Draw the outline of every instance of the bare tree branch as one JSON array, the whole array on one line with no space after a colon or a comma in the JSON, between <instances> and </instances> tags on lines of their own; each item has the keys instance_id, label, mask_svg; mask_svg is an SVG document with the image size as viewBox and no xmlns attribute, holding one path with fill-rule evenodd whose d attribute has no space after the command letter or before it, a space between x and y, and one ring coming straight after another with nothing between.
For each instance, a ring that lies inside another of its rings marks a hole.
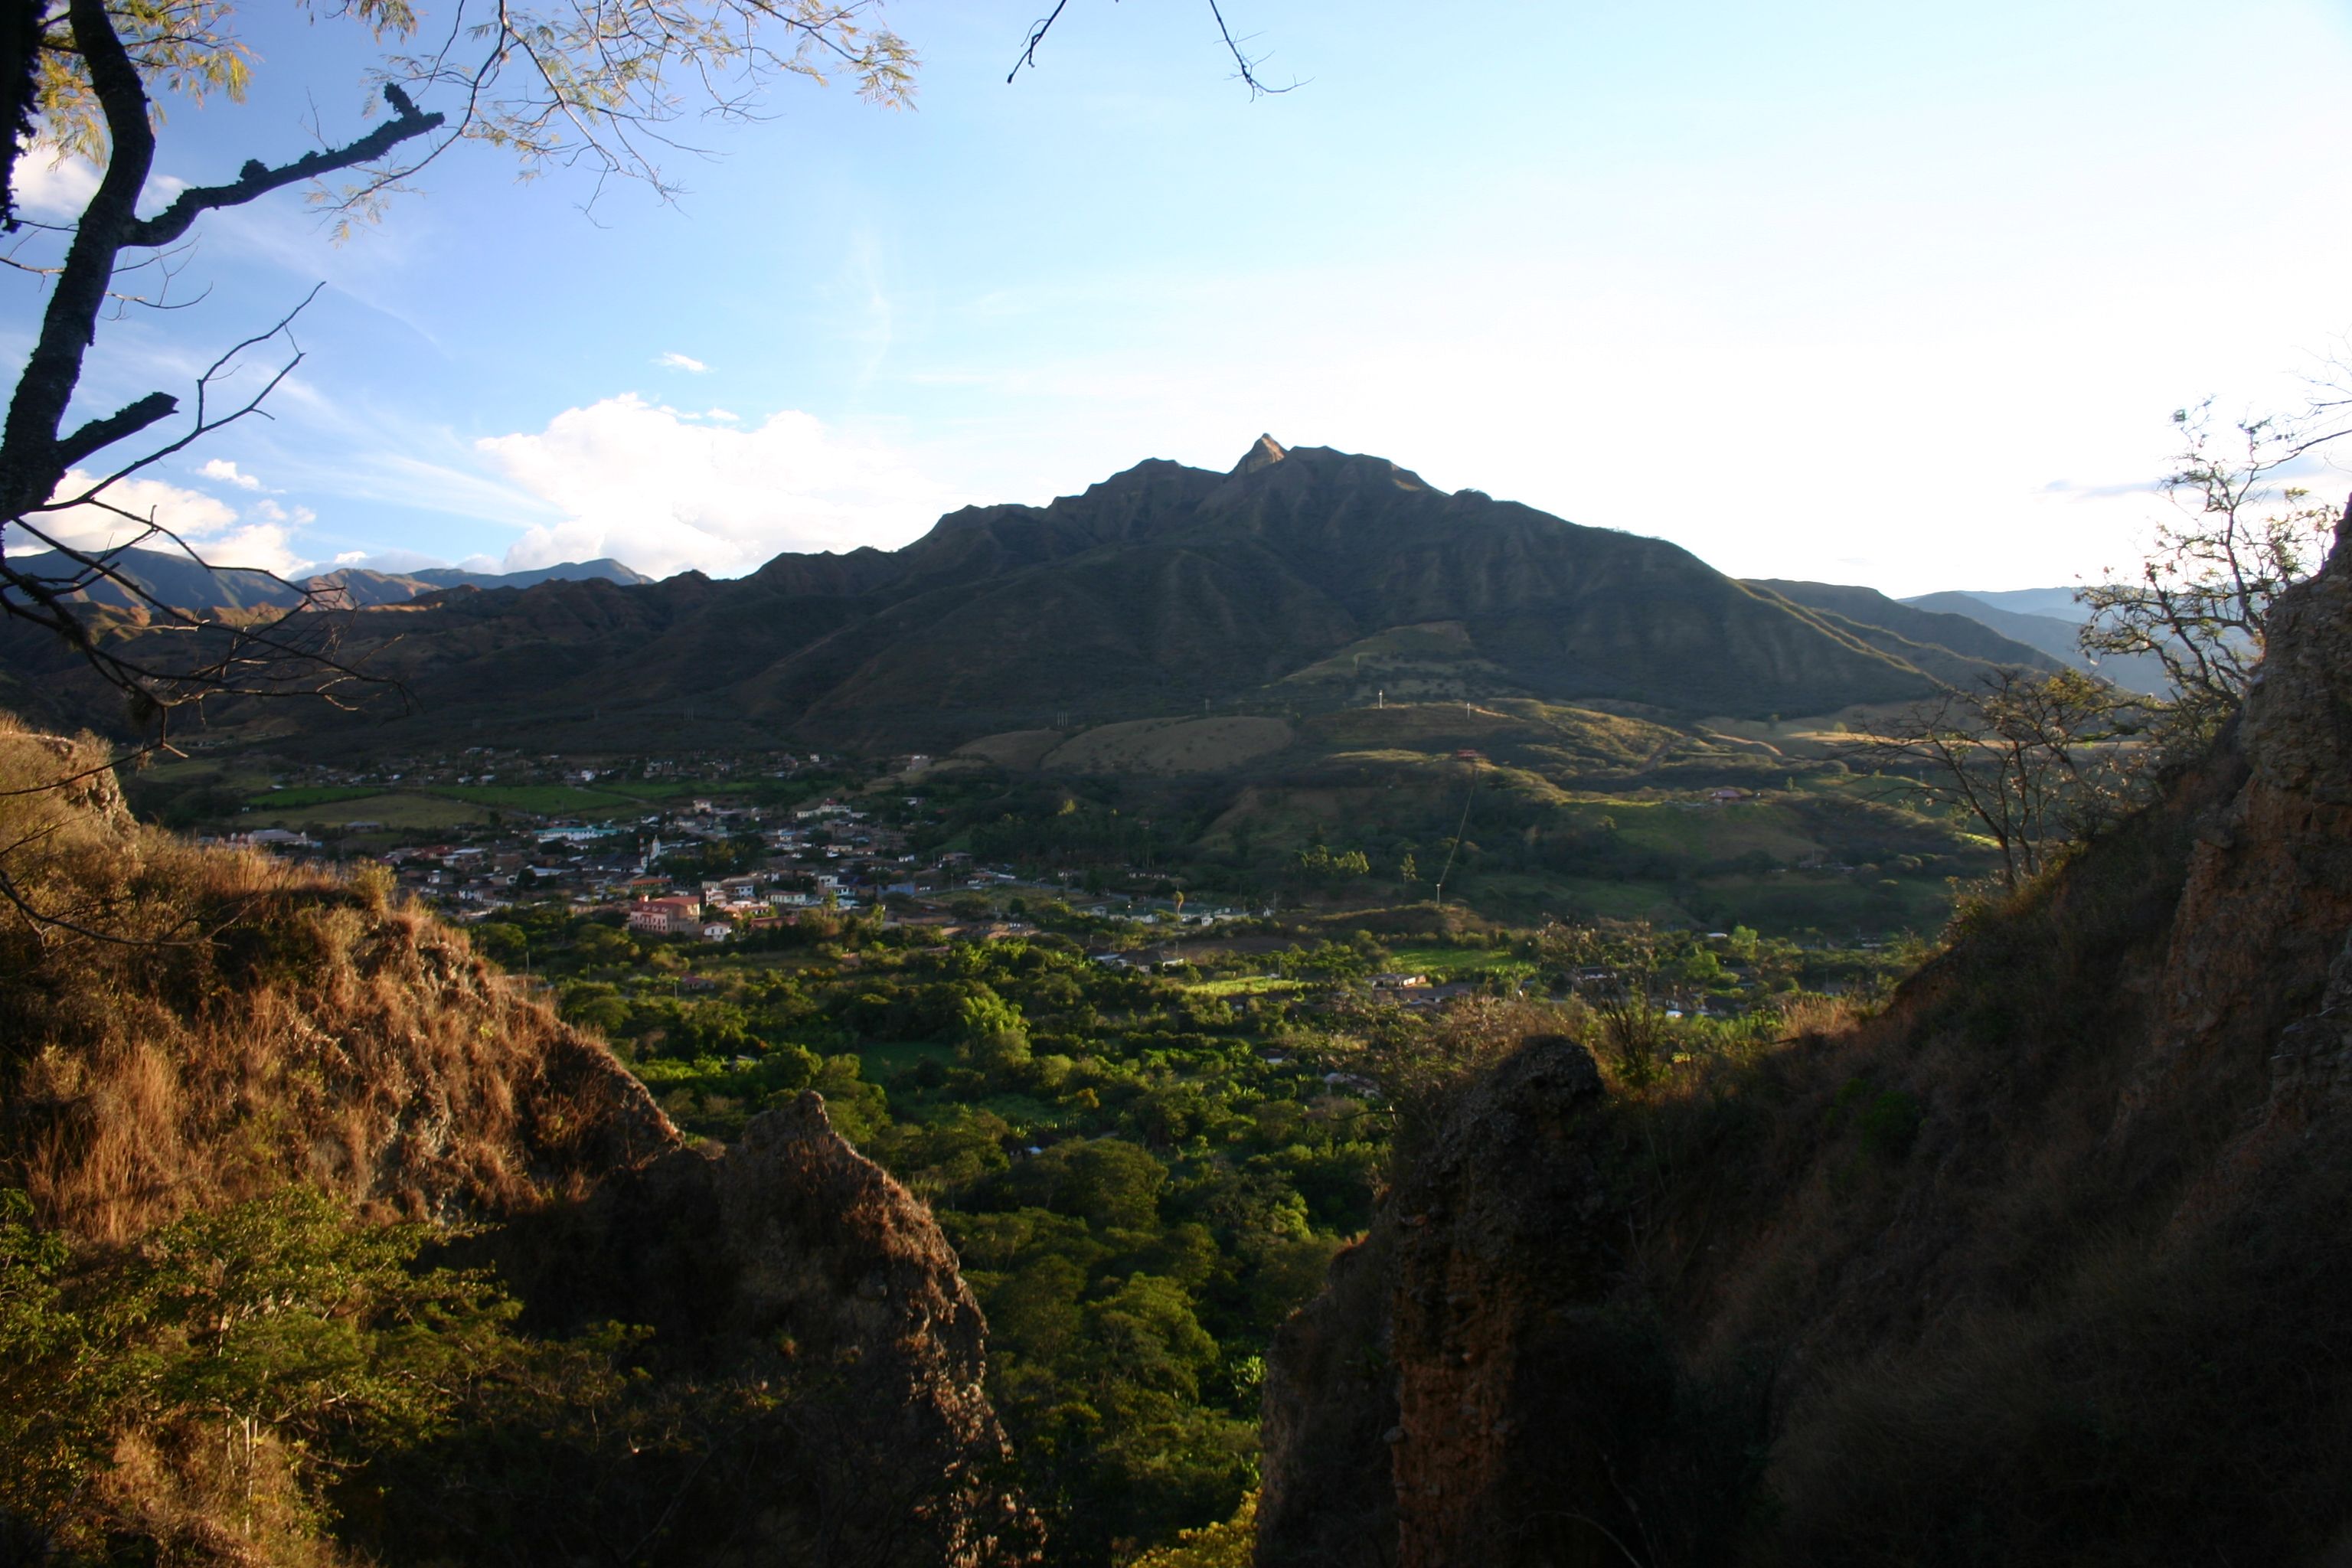
<instances>
[{"instance_id":1,"label":"bare tree branch","mask_svg":"<svg viewBox=\"0 0 2352 1568\"><path fill-rule=\"evenodd\" d=\"M184 235L197 217L206 211L243 205L270 192L375 161L401 143L440 128L446 121L443 113L420 113L396 86L387 85L386 97L401 112L368 134L341 147L322 150L275 168L250 160L242 167L238 179L226 184L187 187L160 214L131 226L122 242L127 246L155 247L170 244Z\"/></svg>"},{"instance_id":2,"label":"bare tree branch","mask_svg":"<svg viewBox=\"0 0 2352 1568\"><path fill-rule=\"evenodd\" d=\"M178 400L168 394L158 391L146 395L110 416L89 421L58 442L55 458L61 468L69 468L104 447L124 439L178 412Z\"/></svg>"},{"instance_id":3,"label":"bare tree branch","mask_svg":"<svg viewBox=\"0 0 2352 1568\"><path fill-rule=\"evenodd\" d=\"M1992 842L2001 858L2001 885L2013 889L2037 877L2064 847L2087 837L2138 795L2143 773L2143 717L2139 703L2111 687L2073 669L2053 674L2000 668L1969 687L1944 689L1844 750L1849 758L1906 780L1935 804L1968 820Z\"/></svg>"},{"instance_id":4,"label":"bare tree branch","mask_svg":"<svg viewBox=\"0 0 2352 1568\"><path fill-rule=\"evenodd\" d=\"M1303 84L1296 80L1284 87L1268 87L1256 74L1257 68L1264 64L1264 58L1252 59L1233 35L1217 0L1208 0L1209 7L1223 44L1234 61L1237 78L1248 87L1252 99L1287 92ZM1052 13L1033 24L1006 80L1010 85L1024 68L1036 68L1036 51L1066 7L1069 0L1057 0Z\"/></svg>"},{"instance_id":5,"label":"bare tree branch","mask_svg":"<svg viewBox=\"0 0 2352 1568\"><path fill-rule=\"evenodd\" d=\"M2112 571L2077 595L2091 614L2080 636L2084 652L2095 657L2142 655L2159 660L2172 689L2167 708L2172 744L2193 744L2235 708L2264 651L2266 618L2280 592L2315 571L2326 554L2336 521L2335 509L2315 503L2304 489L2280 481L2283 469L2331 436L2315 434L2309 421L2243 417L2233 424L2231 443L2212 428L2210 402L2173 415L2185 444L2164 487L2176 515L2158 525L2153 548L2126 582Z\"/></svg>"}]
</instances>

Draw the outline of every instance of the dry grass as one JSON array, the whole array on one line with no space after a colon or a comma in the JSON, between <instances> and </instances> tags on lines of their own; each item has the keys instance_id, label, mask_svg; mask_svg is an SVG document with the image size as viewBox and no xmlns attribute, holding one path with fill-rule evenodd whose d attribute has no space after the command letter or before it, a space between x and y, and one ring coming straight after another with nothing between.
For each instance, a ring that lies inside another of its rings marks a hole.
<instances>
[{"instance_id":1,"label":"dry grass","mask_svg":"<svg viewBox=\"0 0 2352 1568\"><path fill-rule=\"evenodd\" d=\"M130 821L103 771L68 788L0 796L0 866L41 919L0 910L0 1184L27 1190L44 1223L92 1241L124 1241L191 1209L255 1194L300 1178L376 1211L445 1217L523 1207L609 1163L635 1161L671 1143L676 1135L618 1063L473 956L463 937L419 911L389 904L382 879L351 885L248 854L200 850ZM0 789L26 790L102 762L95 743L30 736L0 730Z\"/></svg>"},{"instance_id":2,"label":"dry grass","mask_svg":"<svg viewBox=\"0 0 2352 1568\"><path fill-rule=\"evenodd\" d=\"M1173 774L1221 772L1287 747L1295 738L1289 724L1279 719L1244 716L1184 720L1142 720L1102 725L1073 736L1044 756L1035 766L1061 772Z\"/></svg>"},{"instance_id":3,"label":"dry grass","mask_svg":"<svg viewBox=\"0 0 2352 1568\"><path fill-rule=\"evenodd\" d=\"M325 1531L294 1455L266 1427L248 1433L234 1424L184 1422L163 1432L125 1433L116 1445L111 1466L94 1479L91 1521L107 1535L152 1547L155 1561L165 1563L220 1565L224 1568L341 1568L359 1561L340 1549Z\"/></svg>"}]
</instances>

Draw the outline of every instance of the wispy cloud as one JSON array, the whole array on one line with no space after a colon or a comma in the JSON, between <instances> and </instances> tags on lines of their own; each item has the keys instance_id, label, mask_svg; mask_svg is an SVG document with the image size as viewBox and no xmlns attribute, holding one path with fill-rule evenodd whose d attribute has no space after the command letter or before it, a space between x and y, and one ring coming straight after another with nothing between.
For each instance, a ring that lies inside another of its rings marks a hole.
<instances>
[{"instance_id":1,"label":"wispy cloud","mask_svg":"<svg viewBox=\"0 0 2352 1568\"><path fill-rule=\"evenodd\" d=\"M709 367L703 362L680 353L670 351L658 354L653 362L657 366L699 374L707 373Z\"/></svg>"},{"instance_id":2,"label":"wispy cloud","mask_svg":"<svg viewBox=\"0 0 2352 1568\"><path fill-rule=\"evenodd\" d=\"M426 569L446 567L451 563L446 559L419 552L397 549L373 552L354 549L339 552L333 558L336 565L394 574L404 574Z\"/></svg>"},{"instance_id":3,"label":"wispy cloud","mask_svg":"<svg viewBox=\"0 0 2352 1568\"><path fill-rule=\"evenodd\" d=\"M317 513L308 506L298 505L289 508L268 499L254 502L250 514L268 522L298 528L306 527L317 521Z\"/></svg>"},{"instance_id":4,"label":"wispy cloud","mask_svg":"<svg viewBox=\"0 0 2352 1568\"><path fill-rule=\"evenodd\" d=\"M562 521L531 528L506 552L509 570L610 555L643 571L663 574L691 568L726 576L751 570L780 552L897 545L917 535L957 498L904 451L836 430L805 413L783 412L742 428L656 405L630 394L565 411L541 431L485 439L477 446L511 482L564 515Z\"/></svg>"},{"instance_id":5,"label":"wispy cloud","mask_svg":"<svg viewBox=\"0 0 2352 1568\"><path fill-rule=\"evenodd\" d=\"M308 563L290 547L289 530L311 520L306 508L289 511L266 500L255 504L253 521L217 498L156 479L141 478L117 481L104 490L105 506L87 502L37 515L35 521L42 532L76 550L100 550L137 542L143 548L172 551L173 542L159 535L142 538L146 519L184 541L195 557L215 567L254 567L289 575L300 573ZM60 498L80 495L99 481L97 476L78 469L69 471L56 493ZM8 542L12 549L32 544L12 527Z\"/></svg>"},{"instance_id":6,"label":"wispy cloud","mask_svg":"<svg viewBox=\"0 0 2352 1568\"><path fill-rule=\"evenodd\" d=\"M2088 484L2056 479L2041 487L2040 493L2047 496L2070 498L2078 500L2104 500L2133 496L2154 495L2163 490L2162 481L2158 479Z\"/></svg>"}]
</instances>

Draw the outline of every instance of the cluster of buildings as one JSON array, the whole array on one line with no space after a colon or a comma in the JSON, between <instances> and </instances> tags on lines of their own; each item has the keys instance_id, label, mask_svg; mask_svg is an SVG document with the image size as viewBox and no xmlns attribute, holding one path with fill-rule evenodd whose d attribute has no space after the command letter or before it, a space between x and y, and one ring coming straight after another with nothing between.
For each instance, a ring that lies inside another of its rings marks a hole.
<instances>
[{"instance_id":1,"label":"cluster of buildings","mask_svg":"<svg viewBox=\"0 0 2352 1568\"><path fill-rule=\"evenodd\" d=\"M511 826L499 832L476 832L469 840L404 847L383 855L409 890L465 915L481 915L513 903L567 899L577 907L623 909L632 929L651 934L720 940L747 925L786 918L796 910L823 906L856 910L877 897L885 881L902 879L909 862L903 832L874 823L868 813L835 801L796 808L733 805L694 798L662 815L607 822L562 821ZM734 867L711 876L704 867Z\"/></svg>"},{"instance_id":2,"label":"cluster of buildings","mask_svg":"<svg viewBox=\"0 0 2352 1568\"><path fill-rule=\"evenodd\" d=\"M1009 866L981 864L966 852L918 853L904 824L922 819L926 798L861 793L780 805L741 804L741 781L790 776L824 759L768 754L754 758L635 759L623 768L493 748L472 748L448 754L392 757L363 768L307 767L281 781L291 789L389 787L402 792L443 790L482 805L491 798L462 792L488 789L509 802L488 823L464 828L443 841L407 845L379 852L406 891L464 919L482 919L514 904L566 900L577 909L620 911L632 931L662 938L717 942L795 920L803 910L884 909L886 922L917 925L956 922L933 904L964 894L1032 890L1055 898L1073 896L1066 885L1024 885ZM1079 911L1152 936L1251 912L1156 899L1079 896ZM523 786L557 784L618 795L632 785L660 784L638 797L656 810L609 816L554 817L525 809ZM275 827L234 835L234 841L310 858L325 850L314 837ZM931 759L898 758L897 775L911 780ZM714 787L708 797L683 793L706 780Z\"/></svg>"}]
</instances>

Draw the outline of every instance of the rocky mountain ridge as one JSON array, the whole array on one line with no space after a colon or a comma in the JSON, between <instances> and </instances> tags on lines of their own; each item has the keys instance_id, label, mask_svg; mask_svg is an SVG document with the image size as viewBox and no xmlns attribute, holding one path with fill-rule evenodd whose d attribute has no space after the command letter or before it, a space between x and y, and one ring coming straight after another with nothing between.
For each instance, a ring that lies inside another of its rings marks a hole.
<instances>
[{"instance_id":1,"label":"rocky mountain ridge","mask_svg":"<svg viewBox=\"0 0 2352 1568\"><path fill-rule=\"evenodd\" d=\"M1907 606L1941 615L1958 616L1977 621L2005 638L2036 648L2061 663L2093 671L2127 690L2159 696L2170 690L2170 681L2160 659L2149 654L2111 655L2094 659L2082 652L2078 639L2084 618L2082 608L2066 600L2067 589L1992 594L1946 592L1913 596L1901 602Z\"/></svg>"},{"instance_id":2,"label":"rocky mountain ridge","mask_svg":"<svg viewBox=\"0 0 2352 1568\"><path fill-rule=\"evenodd\" d=\"M900 551L781 556L744 579L717 582L691 572L649 585L554 581L524 592L445 593L357 614L336 628L346 655L402 683L415 704L393 724L397 732L530 731L551 747L593 745L600 731L736 745L774 740L943 751L974 736L1078 721L1258 710L1373 696L1281 684L1367 640L1439 624L1458 647L1412 673L1412 693L1633 702L1683 714L1763 717L1908 699L1976 668L1985 649L2032 663L2040 658L1964 622L1944 623L1979 652L1931 647L1731 580L1669 542L1575 524L1471 490L1444 493L1391 461L1264 439L1228 474L1151 459L1050 505L964 508ZM71 680L70 667L47 655L56 680Z\"/></svg>"}]
</instances>

